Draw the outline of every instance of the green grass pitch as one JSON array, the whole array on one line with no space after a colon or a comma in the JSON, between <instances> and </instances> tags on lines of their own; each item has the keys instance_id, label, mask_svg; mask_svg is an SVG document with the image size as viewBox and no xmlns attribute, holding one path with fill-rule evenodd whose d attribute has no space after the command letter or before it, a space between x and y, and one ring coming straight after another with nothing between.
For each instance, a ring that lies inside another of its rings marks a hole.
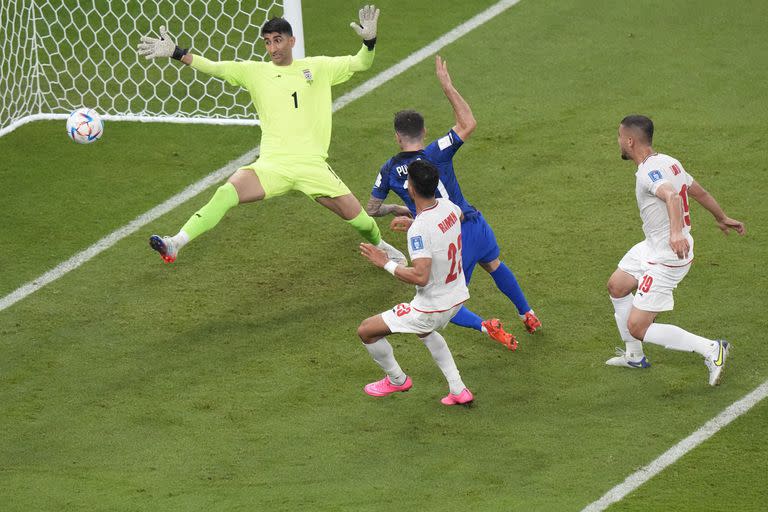
<instances>
[{"instance_id":1,"label":"green grass pitch","mask_svg":"<svg viewBox=\"0 0 768 512\"><path fill-rule=\"evenodd\" d=\"M362 394L362 385L381 376L354 334L360 320L412 297L413 289L369 265L357 254L357 234L328 211L297 194L232 210L218 227L184 249L176 265L164 265L145 243L150 233L172 234L211 194L208 190L66 276L0 313L0 508L4 511L379 510L578 511L764 381L768 373L765 258L768 222L765 131L768 121L765 93L768 4L756 0L692 1L524 0L443 50L455 83L472 106L480 126L455 160L465 195L483 211L496 233L503 253L545 326L533 337L524 334L511 306L481 269L474 272L469 306L482 315L502 317L521 341L514 354L477 333L451 326L444 333L477 403L471 408L447 408L438 403L447 385L416 337L391 336L398 359L415 381L410 393L378 400ZM0 139L0 296L4 296L256 145L257 128L109 123L100 143L81 147L67 140L63 122L33 122ZM733 216L746 222L748 236L723 238L707 211L691 207L697 262L676 293L676 310L661 319L710 337L727 337L735 346L721 387L709 388L705 366L696 356L649 347L650 371L624 371L603 365L619 341L604 283L625 251L642 237L634 196L634 165L619 159L615 130L624 114L648 113L656 123L655 149L675 155ZM609 510L764 510L766 500L768 404L762 403ZM427 60L336 113L329 162L364 203L378 168L396 149L391 128L392 113L405 107L423 111L431 136L450 128L453 118ZM494 2L490 1L383 2L375 68L337 89L336 97L425 45ZM358 41L348 26L359 6L352 1L304 2L307 53L338 55L356 51ZM403 246L404 236L388 233L386 218L379 223L390 242Z\"/></svg>"}]
</instances>

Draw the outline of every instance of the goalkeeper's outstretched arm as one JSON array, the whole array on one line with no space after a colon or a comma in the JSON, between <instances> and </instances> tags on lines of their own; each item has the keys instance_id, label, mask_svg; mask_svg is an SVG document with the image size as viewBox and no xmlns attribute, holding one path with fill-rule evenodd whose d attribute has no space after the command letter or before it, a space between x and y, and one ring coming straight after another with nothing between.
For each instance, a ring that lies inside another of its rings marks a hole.
<instances>
[{"instance_id":1,"label":"goalkeeper's outstretched arm","mask_svg":"<svg viewBox=\"0 0 768 512\"><path fill-rule=\"evenodd\" d=\"M377 23L380 12L374 5L367 5L359 10L359 22L352 22L350 25L361 38L364 45L357 54L352 57L349 70L353 72L365 71L371 67L373 60L377 34Z\"/></svg>"},{"instance_id":2,"label":"goalkeeper's outstretched arm","mask_svg":"<svg viewBox=\"0 0 768 512\"><path fill-rule=\"evenodd\" d=\"M232 68L234 63L230 61L215 62L207 59L201 56L190 53L187 49L179 47L168 32L165 26L161 26L159 30L159 38L155 38L148 36L142 37L138 49L138 53L147 59L166 58L170 58L178 60L186 65L190 65L195 69L218 78L225 79L234 84L236 81L232 76Z\"/></svg>"},{"instance_id":3,"label":"goalkeeper's outstretched arm","mask_svg":"<svg viewBox=\"0 0 768 512\"><path fill-rule=\"evenodd\" d=\"M366 71L372 66L375 54L375 50L363 46L356 55L352 56L349 65L349 71L354 72Z\"/></svg>"},{"instance_id":4,"label":"goalkeeper's outstretched arm","mask_svg":"<svg viewBox=\"0 0 768 512\"><path fill-rule=\"evenodd\" d=\"M159 38L155 38L148 36L143 36L137 48L139 55L143 55L146 59L165 58L171 58L182 61L186 64L191 63L191 54L188 59L184 59L188 54L188 50L177 46L172 37L168 32L165 26L161 26L159 30Z\"/></svg>"}]
</instances>

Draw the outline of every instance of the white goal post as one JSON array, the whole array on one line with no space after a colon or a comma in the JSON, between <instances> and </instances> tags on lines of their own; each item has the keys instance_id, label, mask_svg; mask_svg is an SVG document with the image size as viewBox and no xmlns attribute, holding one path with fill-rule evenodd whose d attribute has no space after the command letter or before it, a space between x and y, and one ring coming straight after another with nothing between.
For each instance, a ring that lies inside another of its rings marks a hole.
<instances>
[{"instance_id":1,"label":"white goal post","mask_svg":"<svg viewBox=\"0 0 768 512\"><path fill-rule=\"evenodd\" d=\"M228 85L224 81L191 72L178 63L161 60L148 61L137 54L136 47L142 35L156 34L160 25L166 25L178 44L213 60L245 60L264 59L267 53L259 42L261 25L272 16L284 16L292 25L296 42L294 57L304 57L304 42L300 0L139 0L130 2L106 0L0 0L0 137L28 122L45 119L64 119L77 107L94 108L105 120L252 125L258 124L248 93Z\"/></svg>"}]
</instances>

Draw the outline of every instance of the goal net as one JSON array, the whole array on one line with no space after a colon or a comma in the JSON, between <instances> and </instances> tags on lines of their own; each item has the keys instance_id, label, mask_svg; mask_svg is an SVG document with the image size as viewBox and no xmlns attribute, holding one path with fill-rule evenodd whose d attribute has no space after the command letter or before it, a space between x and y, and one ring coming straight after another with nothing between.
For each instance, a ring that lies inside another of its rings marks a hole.
<instances>
[{"instance_id":1,"label":"goal net","mask_svg":"<svg viewBox=\"0 0 768 512\"><path fill-rule=\"evenodd\" d=\"M142 35L156 35L160 26L165 25L179 45L213 60L263 60L267 54L260 40L260 28L268 18L284 15L292 24L297 41L294 57L303 57L303 34L300 0L150 0L115 1L105 0L0 0L0 137L26 122L42 119L65 119L72 110L83 106L96 109L106 120L125 120L231 124L259 124L247 93L217 79L193 72L177 62L163 59L147 60L137 54L136 47Z\"/></svg>"}]
</instances>

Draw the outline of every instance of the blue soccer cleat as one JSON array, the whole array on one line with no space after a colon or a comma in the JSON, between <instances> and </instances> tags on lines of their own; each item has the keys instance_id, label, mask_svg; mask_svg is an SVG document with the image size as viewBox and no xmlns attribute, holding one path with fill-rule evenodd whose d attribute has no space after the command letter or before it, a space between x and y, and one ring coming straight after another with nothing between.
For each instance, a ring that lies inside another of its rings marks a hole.
<instances>
[{"instance_id":1,"label":"blue soccer cleat","mask_svg":"<svg viewBox=\"0 0 768 512\"><path fill-rule=\"evenodd\" d=\"M620 348L616 348L616 352L617 356L610 359L605 362L605 365L640 369L648 368L652 365L647 360L647 358L643 355L638 356L633 354L630 354Z\"/></svg>"}]
</instances>

